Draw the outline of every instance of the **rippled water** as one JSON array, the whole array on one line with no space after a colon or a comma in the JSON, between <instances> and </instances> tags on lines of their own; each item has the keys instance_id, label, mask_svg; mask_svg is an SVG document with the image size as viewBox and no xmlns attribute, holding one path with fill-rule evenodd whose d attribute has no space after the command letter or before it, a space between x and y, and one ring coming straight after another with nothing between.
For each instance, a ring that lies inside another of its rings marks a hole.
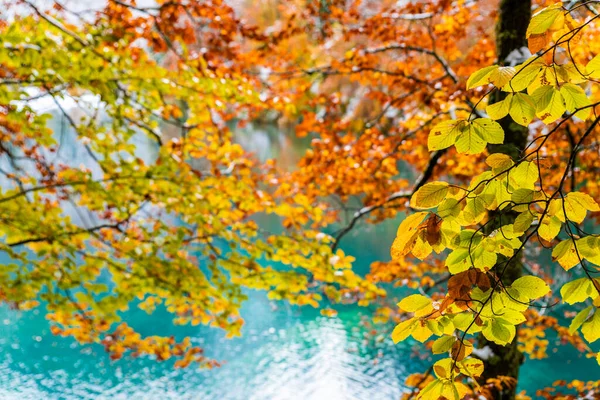
<instances>
[{"instance_id":1,"label":"rippled water","mask_svg":"<svg viewBox=\"0 0 600 400\"><path fill-rule=\"evenodd\" d=\"M419 347L414 343L392 344L387 333L372 334L364 322L368 319L369 310L352 307L341 308L337 318L321 317L316 310L293 308L283 305L276 308L260 294L255 294L246 305L243 313L247 319L243 337L230 340L223 338L220 332L207 328L173 327L163 323L168 316L159 314L151 317L140 311L132 311L129 316L132 323L147 333L156 332L177 336L192 335L194 342L203 346L210 355L227 362L220 368L208 371L194 368L174 369L171 362L157 363L148 360L127 358L111 362L100 346L79 346L71 340L52 336L41 313L33 312L19 313L5 308L0 310L0 399L169 399L288 400L397 399L404 390L403 381L408 374L424 370L431 360L418 359ZM523 372L521 387L530 390L549 385L556 379L598 379L598 368L592 360L583 359L567 348L548 359L529 363Z\"/></svg>"}]
</instances>

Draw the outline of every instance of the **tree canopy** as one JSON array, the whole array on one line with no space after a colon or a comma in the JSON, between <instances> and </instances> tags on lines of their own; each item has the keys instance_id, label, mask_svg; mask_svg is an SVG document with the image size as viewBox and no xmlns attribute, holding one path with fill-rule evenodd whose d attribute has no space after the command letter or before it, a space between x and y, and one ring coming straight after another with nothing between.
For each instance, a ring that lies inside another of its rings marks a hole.
<instances>
[{"instance_id":1,"label":"tree canopy","mask_svg":"<svg viewBox=\"0 0 600 400\"><path fill-rule=\"evenodd\" d=\"M0 27L0 250L5 258L0 272L0 300L18 309L45 307L53 332L86 343L102 343L114 359L130 355L175 360L178 367L218 365L188 340L143 335L130 326L122 313L133 306L151 313L159 306L171 312L174 324L202 324L222 329L232 336L241 334L240 308L250 288L266 291L270 299L318 307L328 302L377 306L374 318L395 320L394 343L413 337L439 356L429 371L406 379L414 389L406 398L515 398L519 367L525 359L544 358L559 342L600 361L600 258L599 207L600 11L596 1L391 1L278 1L234 6L224 1L157 1L149 5L131 0L109 0L87 10L57 1L42 5L32 0L9 0ZM260 158L236 140L236 132L254 121L265 121L310 139L310 145L293 169ZM342 250L343 240L359 223L375 224L404 215L388 259L373 263L367 276L356 273L351 249ZM528 394L550 399L600 395L600 382L574 382ZM396 308L388 303L389 283L408 289ZM278 219L282 230L268 233L259 222L268 215ZM53 119L61 119L73 135L51 128Z\"/></svg>"}]
</instances>

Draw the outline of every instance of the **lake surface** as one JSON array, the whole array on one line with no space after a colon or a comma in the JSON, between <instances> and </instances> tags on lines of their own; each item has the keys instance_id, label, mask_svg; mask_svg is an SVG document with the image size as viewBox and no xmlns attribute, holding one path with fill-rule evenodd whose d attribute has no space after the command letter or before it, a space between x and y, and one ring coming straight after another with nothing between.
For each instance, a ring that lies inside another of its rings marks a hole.
<instances>
[{"instance_id":1,"label":"lake surface","mask_svg":"<svg viewBox=\"0 0 600 400\"><path fill-rule=\"evenodd\" d=\"M147 359L133 359L128 357L112 362L100 345L78 345L74 340L52 336L41 309L22 313L0 307L0 399L117 399L294 400L398 399L405 388L403 383L408 374L424 371L430 365L429 352L421 350L418 344L410 341L394 346L389 337L391 326L378 326L377 332L368 321L374 310L352 306L338 307L339 315L334 318L322 317L317 309L293 307L268 301L263 293L253 292L241 311L246 320L242 338L225 339L221 331L203 327L171 326L168 314L159 312L149 317L144 311L132 309L127 320L142 333L174 335L177 339L191 335L194 343L204 347L207 355L226 363L216 370L201 370L196 368L174 369L171 362L157 363ZM522 373L521 389L527 389L532 396L535 389L551 385L557 379L599 379L600 371L594 360L586 359L567 347L545 360L528 362ZM389 259L389 248L394 236L398 220L375 227L361 228L344 239L342 249L357 258L356 266L359 271L366 272L371 261ZM262 157L274 156L293 165L307 144L273 129L256 129L239 140ZM65 147L68 156L77 162L81 153Z\"/></svg>"}]
</instances>

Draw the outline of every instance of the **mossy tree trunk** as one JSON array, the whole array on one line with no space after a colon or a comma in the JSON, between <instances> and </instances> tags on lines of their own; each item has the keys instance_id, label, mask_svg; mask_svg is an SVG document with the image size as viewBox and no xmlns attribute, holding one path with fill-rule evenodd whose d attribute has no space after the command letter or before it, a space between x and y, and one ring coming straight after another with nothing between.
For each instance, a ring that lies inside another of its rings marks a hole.
<instances>
[{"instance_id":1,"label":"mossy tree trunk","mask_svg":"<svg viewBox=\"0 0 600 400\"><path fill-rule=\"evenodd\" d=\"M508 64L509 55L513 56L514 52L527 47L526 32L531 16L531 0L500 0L499 7L499 15L496 27L496 45L499 64ZM480 337L480 345L489 347L493 354L484 360L485 366L484 379L506 376L517 379L524 356L518 349L516 337L509 346L499 346ZM516 123L508 116L500 121L505 133L505 144L489 148L491 152L501 152L517 158L527 145L528 129ZM502 264L498 265L498 273L502 272L502 280L505 285L509 285L522 275L522 263L520 257L516 257L506 267ZM515 398L516 392L516 386L502 390L496 390L493 398L497 400L510 400ZM506 94L497 90L493 95L491 102L501 101ZM502 218L503 224L509 223L514 216L504 214ZM498 228L498 223L489 225L491 230ZM489 217L494 218L494 214Z\"/></svg>"}]
</instances>

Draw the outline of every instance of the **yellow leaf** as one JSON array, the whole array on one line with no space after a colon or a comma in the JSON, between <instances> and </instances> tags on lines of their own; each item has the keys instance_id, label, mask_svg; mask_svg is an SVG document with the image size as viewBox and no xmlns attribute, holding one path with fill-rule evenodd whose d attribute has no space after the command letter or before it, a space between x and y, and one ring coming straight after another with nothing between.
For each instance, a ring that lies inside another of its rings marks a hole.
<instances>
[{"instance_id":1,"label":"yellow leaf","mask_svg":"<svg viewBox=\"0 0 600 400\"><path fill-rule=\"evenodd\" d=\"M531 97L536 106L536 114L544 123L549 124L562 117L563 114L566 110L566 105L561 92L552 86L548 85L541 86L531 93Z\"/></svg>"},{"instance_id":2,"label":"yellow leaf","mask_svg":"<svg viewBox=\"0 0 600 400\"><path fill-rule=\"evenodd\" d=\"M539 170L537 166L534 162L524 161L514 168L511 173L510 177L516 187L522 188L529 189L533 190L538 179L539 175Z\"/></svg>"},{"instance_id":3,"label":"yellow leaf","mask_svg":"<svg viewBox=\"0 0 600 400\"><path fill-rule=\"evenodd\" d=\"M486 213L486 209L484 201L481 197L474 197L476 198L466 200L466 205L463 210L463 218L465 222L469 225L475 224L481 221L485 217Z\"/></svg>"},{"instance_id":4,"label":"yellow leaf","mask_svg":"<svg viewBox=\"0 0 600 400\"><path fill-rule=\"evenodd\" d=\"M501 153L494 153L486 158L486 164L493 168L494 174L497 174L508 169L514 165L514 163L512 159L509 155Z\"/></svg>"},{"instance_id":5,"label":"yellow leaf","mask_svg":"<svg viewBox=\"0 0 600 400\"><path fill-rule=\"evenodd\" d=\"M414 294L405 298L398 303L398 307L404 311L409 312L415 312L423 309L432 305L432 300L425 296L418 294Z\"/></svg>"},{"instance_id":6,"label":"yellow leaf","mask_svg":"<svg viewBox=\"0 0 600 400\"><path fill-rule=\"evenodd\" d=\"M394 343L398 343L404 340L409 337L420 321L416 320L418 319L412 318L398 324L394 329L391 336Z\"/></svg>"},{"instance_id":7,"label":"yellow leaf","mask_svg":"<svg viewBox=\"0 0 600 400\"><path fill-rule=\"evenodd\" d=\"M477 154L482 152L485 148L487 143L498 144L504 142L504 131L498 123L488 118L479 118L470 122L462 129L461 133L456 139L455 145L458 152L469 154Z\"/></svg>"},{"instance_id":8,"label":"yellow leaf","mask_svg":"<svg viewBox=\"0 0 600 400\"><path fill-rule=\"evenodd\" d=\"M561 221L565 223L566 219L579 223L583 222L586 216L588 210L591 211L599 211L600 209L594 199L590 196L581 192L570 192L562 199L553 199L550 203L548 210L548 213L557 217Z\"/></svg>"},{"instance_id":9,"label":"yellow leaf","mask_svg":"<svg viewBox=\"0 0 600 400\"><path fill-rule=\"evenodd\" d=\"M444 389L445 383L439 379L435 379L425 386L418 394L417 399L437 399L441 398ZM435 366L434 371L435 373Z\"/></svg>"},{"instance_id":10,"label":"yellow leaf","mask_svg":"<svg viewBox=\"0 0 600 400\"><path fill-rule=\"evenodd\" d=\"M465 248L456 249L449 254L445 261L445 265L447 266L450 273L454 275L467 270L472 266L471 261L469 257L469 250Z\"/></svg>"},{"instance_id":11,"label":"yellow leaf","mask_svg":"<svg viewBox=\"0 0 600 400\"><path fill-rule=\"evenodd\" d=\"M530 227L533 222L534 216L528 211L522 213L517 216L514 222L513 228L515 232L516 233L523 234Z\"/></svg>"},{"instance_id":12,"label":"yellow leaf","mask_svg":"<svg viewBox=\"0 0 600 400\"><path fill-rule=\"evenodd\" d=\"M569 332L570 334L574 334L588 318L591 311L593 307L589 306L579 312L573 319L569 327Z\"/></svg>"},{"instance_id":13,"label":"yellow leaf","mask_svg":"<svg viewBox=\"0 0 600 400\"><path fill-rule=\"evenodd\" d=\"M593 298L598 295L594 286L593 282L587 278L582 278L571 281L562 286L560 292L564 302L572 305L578 303L583 302L589 298Z\"/></svg>"},{"instance_id":14,"label":"yellow leaf","mask_svg":"<svg viewBox=\"0 0 600 400\"><path fill-rule=\"evenodd\" d=\"M439 150L452 146L455 143L456 139L464 127L467 123L463 120L451 120L447 121L444 121L436 125L430 132L428 139L428 147L430 151Z\"/></svg>"},{"instance_id":15,"label":"yellow leaf","mask_svg":"<svg viewBox=\"0 0 600 400\"><path fill-rule=\"evenodd\" d=\"M585 193L579 192L572 192L567 194L564 200L564 207L566 211L566 217L570 220L579 223L583 222L588 211L600 211L600 207L592 197Z\"/></svg>"},{"instance_id":16,"label":"yellow leaf","mask_svg":"<svg viewBox=\"0 0 600 400\"><path fill-rule=\"evenodd\" d=\"M562 16L562 22L564 25L564 11L561 9L562 3L559 2L534 14L527 29L526 36L528 38L532 35L536 35L544 33L550 29L557 30L561 28L560 23Z\"/></svg>"},{"instance_id":17,"label":"yellow leaf","mask_svg":"<svg viewBox=\"0 0 600 400\"><path fill-rule=\"evenodd\" d=\"M416 340L422 343L423 343L431 337L433 333L427 326L420 323L418 323L412 333L412 337Z\"/></svg>"},{"instance_id":18,"label":"yellow leaf","mask_svg":"<svg viewBox=\"0 0 600 400\"><path fill-rule=\"evenodd\" d=\"M487 339L497 344L501 345L505 345L509 343L514 339L516 332L515 326L499 318L490 318L486 323L482 331L483 336Z\"/></svg>"},{"instance_id":19,"label":"yellow leaf","mask_svg":"<svg viewBox=\"0 0 600 400\"><path fill-rule=\"evenodd\" d=\"M486 142L479 131L470 123L461 133L457 138L455 144L457 151L461 153L472 154L476 154L480 153L484 151L486 146Z\"/></svg>"},{"instance_id":20,"label":"yellow leaf","mask_svg":"<svg viewBox=\"0 0 600 400\"><path fill-rule=\"evenodd\" d=\"M590 100L587 96L582 88L576 85L569 83L564 83L560 89L560 93L564 99L567 111L571 113L575 112L575 110L585 107L586 108L575 113L577 117L584 120L588 118L591 112L592 107L586 107L592 104Z\"/></svg>"},{"instance_id":21,"label":"yellow leaf","mask_svg":"<svg viewBox=\"0 0 600 400\"><path fill-rule=\"evenodd\" d=\"M571 238L559 242L560 243L555 246L552 252L552 257L553 261L557 261L565 270L569 270L578 264L579 264L580 260L578 253Z\"/></svg>"},{"instance_id":22,"label":"yellow leaf","mask_svg":"<svg viewBox=\"0 0 600 400\"><path fill-rule=\"evenodd\" d=\"M521 66L517 67L517 71L510 81L502 89L503 91L514 92L520 92L528 87L540 73L544 65L544 61L537 56L533 56L523 63Z\"/></svg>"},{"instance_id":23,"label":"yellow leaf","mask_svg":"<svg viewBox=\"0 0 600 400\"><path fill-rule=\"evenodd\" d=\"M593 264L600 265L600 237L592 236L587 236L576 241L578 250L581 256Z\"/></svg>"},{"instance_id":24,"label":"yellow leaf","mask_svg":"<svg viewBox=\"0 0 600 400\"><path fill-rule=\"evenodd\" d=\"M434 182L426 184L419 189L417 191L411 198L411 207L417 209L427 209L436 207L445 199L448 193L448 183L444 182Z\"/></svg>"},{"instance_id":25,"label":"yellow leaf","mask_svg":"<svg viewBox=\"0 0 600 400\"><path fill-rule=\"evenodd\" d=\"M460 370L460 372L467 376L478 378L482 374L484 370L484 366L483 361L473 358L469 358L457 364Z\"/></svg>"},{"instance_id":26,"label":"yellow leaf","mask_svg":"<svg viewBox=\"0 0 600 400\"><path fill-rule=\"evenodd\" d=\"M534 195L534 191L530 189L524 188L517 188L511 195L511 200L517 205L513 209L516 211L524 211L528 209L528 205L533 201ZM524 207L524 209L520 209L519 207Z\"/></svg>"},{"instance_id":27,"label":"yellow leaf","mask_svg":"<svg viewBox=\"0 0 600 400\"><path fill-rule=\"evenodd\" d=\"M457 217L460 212L460 205L457 199L451 198L447 198L441 203L439 205L437 209L437 213L440 217L445 219L451 217Z\"/></svg>"},{"instance_id":28,"label":"yellow leaf","mask_svg":"<svg viewBox=\"0 0 600 400\"><path fill-rule=\"evenodd\" d=\"M492 84L498 88L504 87L511 79L515 74L517 70L513 67L508 66L504 67L497 67L497 69L491 73L488 79Z\"/></svg>"},{"instance_id":29,"label":"yellow leaf","mask_svg":"<svg viewBox=\"0 0 600 400\"><path fill-rule=\"evenodd\" d=\"M444 378L449 378L453 375L452 372L453 360L450 358L445 358L436 362L433 367L435 375L439 378L443 379Z\"/></svg>"},{"instance_id":30,"label":"yellow leaf","mask_svg":"<svg viewBox=\"0 0 600 400\"><path fill-rule=\"evenodd\" d=\"M535 115L535 108L534 103L530 96L524 93L516 93L511 103L509 112L512 119L517 123L524 126L528 126L534 117Z\"/></svg>"},{"instance_id":31,"label":"yellow leaf","mask_svg":"<svg viewBox=\"0 0 600 400\"><path fill-rule=\"evenodd\" d=\"M452 346L456 341L456 337L452 336L443 336L435 340L433 344L432 349L433 354L439 354L448 352L452 347Z\"/></svg>"},{"instance_id":32,"label":"yellow leaf","mask_svg":"<svg viewBox=\"0 0 600 400\"><path fill-rule=\"evenodd\" d=\"M587 64L586 69L587 74L592 78L596 78L596 79L600 78L600 54L598 54Z\"/></svg>"},{"instance_id":33,"label":"yellow leaf","mask_svg":"<svg viewBox=\"0 0 600 400\"><path fill-rule=\"evenodd\" d=\"M514 281L511 286L512 288L517 290L520 294L526 297L530 300L536 299L544 296L550 292L550 288L546 282L540 278L533 276L523 276Z\"/></svg>"},{"instance_id":34,"label":"yellow leaf","mask_svg":"<svg viewBox=\"0 0 600 400\"><path fill-rule=\"evenodd\" d=\"M471 88L479 86L490 83L489 79L490 75L499 67L494 65L495 66L491 66L485 67L473 73L469 78L466 86L467 90L471 89Z\"/></svg>"},{"instance_id":35,"label":"yellow leaf","mask_svg":"<svg viewBox=\"0 0 600 400\"><path fill-rule=\"evenodd\" d=\"M498 102L492 104L488 104L486 108L486 113L494 120L498 120L504 118L508 113L510 108L513 95L509 94L506 98Z\"/></svg>"},{"instance_id":36,"label":"yellow leaf","mask_svg":"<svg viewBox=\"0 0 600 400\"><path fill-rule=\"evenodd\" d=\"M429 213L425 212L418 212L407 217L400 225L397 232L397 235L391 247L391 257L395 260L401 258L410 252L415 243L419 230L418 228L424 219Z\"/></svg>"},{"instance_id":37,"label":"yellow leaf","mask_svg":"<svg viewBox=\"0 0 600 400\"><path fill-rule=\"evenodd\" d=\"M592 343L599 339L600 339L600 313L597 309L592 318L583 324L581 328L581 331L585 339L590 343Z\"/></svg>"},{"instance_id":38,"label":"yellow leaf","mask_svg":"<svg viewBox=\"0 0 600 400\"><path fill-rule=\"evenodd\" d=\"M427 241L422 238L422 236L418 236L412 249L412 255L421 260L423 260L428 256L430 255L432 251L432 247Z\"/></svg>"},{"instance_id":39,"label":"yellow leaf","mask_svg":"<svg viewBox=\"0 0 600 400\"><path fill-rule=\"evenodd\" d=\"M561 221L555 216L546 216L542 221L538 229L538 233L544 240L549 241L553 240L559 233L562 225Z\"/></svg>"},{"instance_id":40,"label":"yellow leaf","mask_svg":"<svg viewBox=\"0 0 600 400\"><path fill-rule=\"evenodd\" d=\"M479 118L471 121L471 125L477 130L482 138L488 143L496 144L500 144L504 142L504 132L500 124L488 118Z\"/></svg>"}]
</instances>

